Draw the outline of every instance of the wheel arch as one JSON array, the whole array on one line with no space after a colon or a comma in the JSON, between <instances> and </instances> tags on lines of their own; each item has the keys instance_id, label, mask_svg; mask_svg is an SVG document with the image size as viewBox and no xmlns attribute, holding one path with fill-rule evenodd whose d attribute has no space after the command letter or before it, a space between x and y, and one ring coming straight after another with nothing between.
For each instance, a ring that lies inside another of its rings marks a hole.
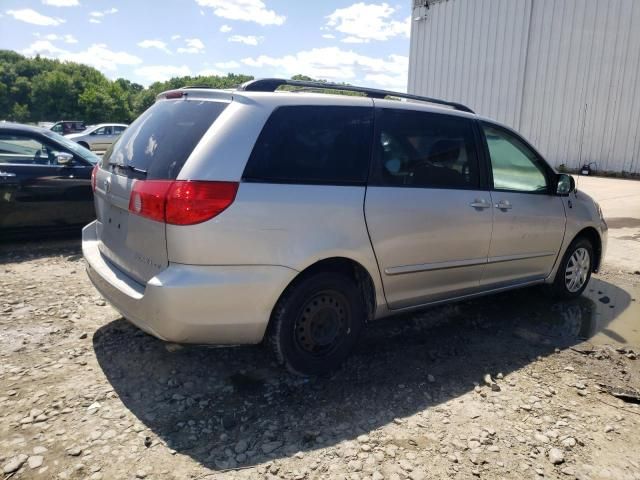
<instances>
[{"instance_id":1,"label":"wheel arch","mask_svg":"<svg viewBox=\"0 0 640 480\"><path fill-rule=\"evenodd\" d=\"M289 283L281 293L273 308L275 310L280 300L284 296L301 281L315 274L323 272L333 272L345 274L356 282L361 293L367 315L366 321L368 322L374 318L376 307L376 287L371 273L358 261L345 257L337 256L322 259L315 262L302 269Z\"/></svg>"},{"instance_id":2,"label":"wheel arch","mask_svg":"<svg viewBox=\"0 0 640 480\"><path fill-rule=\"evenodd\" d=\"M579 238L585 238L590 241L593 247L595 256L592 268L592 272L598 272L601 266L602 256L602 240L597 230L593 227L585 227L576 234L572 241L572 243Z\"/></svg>"}]
</instances>

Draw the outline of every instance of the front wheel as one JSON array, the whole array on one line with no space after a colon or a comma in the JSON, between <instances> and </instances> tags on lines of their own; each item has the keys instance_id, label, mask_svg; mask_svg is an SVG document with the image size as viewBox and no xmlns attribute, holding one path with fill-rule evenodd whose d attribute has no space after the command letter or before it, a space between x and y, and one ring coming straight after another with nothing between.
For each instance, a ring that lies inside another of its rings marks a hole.
<instances>
[{"instance_id":1,"label":"front wheel","mask_svg":"<svg viewBox=\"0 0 640 480\"><path fill-rule=\"evenodd\" d=\"M360 334L365 322L365 310L360 290L355 282L344 274L325 272L304 278L288 289L276 306L272 315L268 335L268 342L275 355L278 362L285 365L290 372L300 375L316 375L330 372L338 368L351 352Z\"/></svg>"},{"instance_id":2,"label":"front wheel","mask_svg":"<svg viewBox=\"0 0 640 480\"><path fill-rule=\"evenodd\" d=\"M552 288L555 295L562 298L574 298L580 296L585 289L589 281L593 267L593 247L590 241L585 238L576 238L568 248L557 271L555 280Z\"/></svg>"}]
</instances>

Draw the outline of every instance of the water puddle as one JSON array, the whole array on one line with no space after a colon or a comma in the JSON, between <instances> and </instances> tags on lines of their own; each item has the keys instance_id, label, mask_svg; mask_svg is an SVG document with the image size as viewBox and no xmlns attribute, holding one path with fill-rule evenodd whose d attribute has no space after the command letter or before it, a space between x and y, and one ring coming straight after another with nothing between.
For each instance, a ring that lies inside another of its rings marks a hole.
<instances>
[{"instance_id":1,"label":"water puddle","mask_svg":"<svg viewBox=\"0 0 640 480\"><path fill-rule=\"evenodd\" d=\"M590 282L585 292L584 297L593 303L588 313L589 317L584 323L590 326L585 332L587 340L595 344L609 344L613 343L624 345L640 346L640 286L615 286L594 277Z\"/></svg>"},{"instance_id":2,"label":"water puddle","mask_svg":"<svg viewBox=\"0 0 640 480\"><path fill-rule=\"evenodd\" d=\"M459 328L468 323L481 328L497 328L509 331L515 336L534 343L565 346L584 341L597 345L631 346L637 351L640 347L640 286L618 286L598 278L592 278L584 294L577 299L566 301L554 300L541 288L528 288L480 298L474 300L426 310L409 315L420 328L428 329L441 324L448 324L453 328Z\"/></svg>"},{"instance_id":3,"label":"water puddle","mask_svg":"<svg viewBox=\"0 0 640 480\"><path fill-rule=\"evenodd\" d=\"M551 341L565 340L570 343L574 340L587 341L595 345L609 344L640 347L640 286L618 286L597 278L592 278L583 295L577 299L566 301L551 300L541 289L525 289L502 295L503 299L497 307L487 305L488 298L483 300L487 315L492 315L503 323L511 321L510 326L517 336L530 336Z\"/></svg>"}]
</instances>

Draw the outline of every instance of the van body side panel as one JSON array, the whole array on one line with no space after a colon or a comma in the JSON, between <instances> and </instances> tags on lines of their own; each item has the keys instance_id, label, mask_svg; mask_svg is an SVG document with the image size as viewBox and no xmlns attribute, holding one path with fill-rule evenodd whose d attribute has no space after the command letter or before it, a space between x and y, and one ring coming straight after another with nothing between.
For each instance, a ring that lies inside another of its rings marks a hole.
<instances>
[{"instance_id":1,"label":"van body side panel","mask_svg":"<svg viewBox=\"0 0 640 480\"><path fill-rule=\"evenodd\" d=\"M358 262L369 272L376 288L376 297L379 302L384 302L378 267L368 235L363 212L365 186L296 185L287 184L241 183L234 203L225 211L210 221L192 226L166 226L169 261L184 264L213 265L278 265L301 271L316 262L327 258L344 257Z\"/></svg>"},{"instance_id":2,"label":"van body side panel","mask_svg":"<svg viewBox=\"0 0 640 480\"><path fill-rule=\"evenodd\" d=\"M366 218L382 274L388 304L391 309L400 309L478 291L481 277L485 267L491 235L492 221L492 208L475 209L470 206L474 201L488 197L488 192L478 191L406 188L370 187L367 195Z\"/></svg>"},{"instance_id":3,"label":"van body side panel","mask_svg":"<svg viewBox=\"0 0 640 480\"><path fill-rule=\"evenodd\" d=\"M236 198L230 207L212 220L192 226L166 226L168 256L170 262L197 265L278 265L301 271L318 261L334 257L344 257L360 263L369 273L376 289L376 300L385 306L380 275L364 221L364 200L366 187L362 185L307 184L298 182L242 181L243 174L256 142L269 118L277 108L291 106L310 106L327 107L327 96L319 94L296 94L283 92L278 94L258 93L237 96L202 139L181 171L178 179L241 181ZM331 99L330 107L373 107L373 100L361 97L338 96Z\"/></svg>"}]
</instances>

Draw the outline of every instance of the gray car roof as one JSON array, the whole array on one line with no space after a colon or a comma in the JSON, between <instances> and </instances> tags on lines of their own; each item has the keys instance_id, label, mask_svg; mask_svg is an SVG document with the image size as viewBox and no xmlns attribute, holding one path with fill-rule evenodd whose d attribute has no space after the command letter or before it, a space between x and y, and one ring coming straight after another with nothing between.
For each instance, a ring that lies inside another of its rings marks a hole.
<instances>
[{"instance_id":1,"label":"gray car roof","mask_svg":"<svg viewBox=\"0 0 640 480\"><path fill-rule=\"evenodd\" d=\"M384 108L399 108L437 113L444 113L469 118L477 118L478 115L422 101L408 101L388 99L374 99L362 96L353 96L329 93L285 91L267 92L211 89L207 88L189 88L188 90L180 89L174 89L163 92L157 96L157 100L163 100L167 93L181 91L186 97L205 98L214 100L229 101L252 102L275 106L281 103L283 105L304 104L306 99L322 100L325 105L352 105L356 106L373 105ZM313 104L318 104L316 100Z\"/></svg>"},{"instance_id":2,"label":"gray car roof","mask_svg":"<svg viewBox=\"0 0 640 480\"><path fill-rule=\"evenodd\" d=\"M34 133L41 133L44 131L48 130L48 129L36 126L22 124L18 123L10 122L0 122L0 129L7 129L15 131L20 131Z\"/></svg>"}]
</instances>

